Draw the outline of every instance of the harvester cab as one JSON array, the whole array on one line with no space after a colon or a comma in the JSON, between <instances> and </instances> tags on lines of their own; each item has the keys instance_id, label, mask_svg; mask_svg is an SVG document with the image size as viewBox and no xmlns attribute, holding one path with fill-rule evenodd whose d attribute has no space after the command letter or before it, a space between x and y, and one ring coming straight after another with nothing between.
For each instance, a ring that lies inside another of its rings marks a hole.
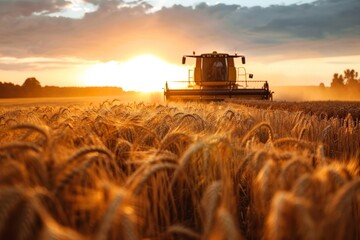
<instances>
[{"instance_id":1,"label":"harvester cab","mask_svg":"<svg viewBox=\"0 0 360 240\"><path fill-rule=\"evenodd\" d=\"M240 58L243 65L246 63L245 56L237 55L231 55L224 53L213 52L199 55L185 55L182 59L182 63L185 64L187 58L196 58L195 67L188 72L188 81L169 81L165 83L164 95L167 100L194 100L198 99L221 100L232 98L257 99L272 100L272 93L269 88L269 85L267 81L259 81L247 80L253 78L252 74L247 75L245 67L235 67L235 59Z\"/></svg>"}]
</instances>

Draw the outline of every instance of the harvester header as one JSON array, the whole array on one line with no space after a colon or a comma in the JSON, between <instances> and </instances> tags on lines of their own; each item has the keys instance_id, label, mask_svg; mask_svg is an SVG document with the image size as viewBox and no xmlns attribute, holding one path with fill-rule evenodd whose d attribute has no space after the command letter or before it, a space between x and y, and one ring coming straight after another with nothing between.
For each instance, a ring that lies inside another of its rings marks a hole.
<instances>
[{"instance_id":1,"label":"harvester header","mask_svg":"<svg viewBox=\"0 0 360 240\"><path fill-rule=\"evenodd\" d=\"M241 58L241 63L244 65L246 61L245 56L236 54L232 55L225 53L219 53L215 51L211 53L204 53L196 56L194 51L193 55L184 55L181 63L186 64L186 58L195 58L195 68L188 71L188 81L166 82L164 93L166 100L175 100L182 99L189 100L194 99L223 100L229 98L262 99L267 100L272 100L272 93L269 89L269 85L267 81L258 81L248 80L248 76L251 80L253 76L252 74L247 75L245 67L236 67L234 59Z\"/></svg>"},{"instance_id":2,"label":"harvester header","mask_svg":"<svg viewBox=\"0 0 360 240\"><path fill-rule=\"evenodd\" d=\"M240 56L242 60L242 64L245 64L246 60L245 61L245 56L234 54L236 55L230 55L226 53L218 53L215 51L212 53L207 53L199 55L195 55L195 53L192 55L184 55L182 60L182 64L185 64L186 62L186 58L240 58Z\"/></svg>"}]
</instances>

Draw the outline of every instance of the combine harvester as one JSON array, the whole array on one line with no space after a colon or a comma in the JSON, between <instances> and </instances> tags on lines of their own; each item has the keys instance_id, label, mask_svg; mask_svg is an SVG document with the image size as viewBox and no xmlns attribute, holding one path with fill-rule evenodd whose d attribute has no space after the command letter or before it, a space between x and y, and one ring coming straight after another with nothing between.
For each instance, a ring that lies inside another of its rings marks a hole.
<instances>
[{"instance_id":1,"label":"combine harvester","mask_svg":"<svg viewBox=\"0 0 360 240\"><path fill-rule=\"evenodd\" d=\"M164 95L166 100L222 100L232 98L252 99L273 100L273 92L270 91L268 81L261 81L247 80L253 78L252 74L247 75L245 67L235 67L235 58L241 58L243 64L245 64L245 57L237 54L231 55L224 53L218 53L214 51L213 53L207 53L196 56L194 51L193 55L185 55L182 59L182 64L185 64L187 58L196 58L196 64L194 69L189 70L188 75L188 81L171 81L165 83Z\"/></svg>"}]
</instances>

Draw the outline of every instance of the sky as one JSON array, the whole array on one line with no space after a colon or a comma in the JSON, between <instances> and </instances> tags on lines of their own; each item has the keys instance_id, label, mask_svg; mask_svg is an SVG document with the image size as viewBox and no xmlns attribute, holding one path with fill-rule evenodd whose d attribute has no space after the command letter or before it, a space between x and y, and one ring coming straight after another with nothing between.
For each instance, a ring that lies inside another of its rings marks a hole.
<instances>
[{"instance_id":1,"label":"sky","mask_svg":"<svg viewBox=\"0 0 360 240\"><path fill-rule=\"evenodd\" d=\"M113 0L0 0L0 82L11 82L21 85L27 77L36 77L42 85L73 86L106 85L119 86L127 90L148 90L161 89L165 80L187 80L187 68L193 64L189 61L186 66L181 66L181 58L184 54L212 52L213 51L244 54L247 58L246 69L248 73L252 72L257 80L268 80L270 85L318 85L322 82L329 86L333 73L341 73L348 68L360 71L360 0L352 0L279 1L273 0L215 1Z\"/></svg>"}]
</instances>

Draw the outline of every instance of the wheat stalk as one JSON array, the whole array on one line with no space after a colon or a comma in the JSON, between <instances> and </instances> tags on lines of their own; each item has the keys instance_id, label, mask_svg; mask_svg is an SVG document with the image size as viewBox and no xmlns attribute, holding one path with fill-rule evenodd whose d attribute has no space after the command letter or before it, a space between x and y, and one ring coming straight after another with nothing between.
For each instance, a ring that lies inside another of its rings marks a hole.
<instances>
[{"instance_id":1,"label":"wheat stalk","mask_svg":"<svg viewBox=\"0 0 360 240\"><path fill-rule=\"evenodd\" d=\"M18 205L24 198L24 197L20 189L12 187L4 187L0 189L0 236L4 234L2 233L6 230L5 228L9 218L11 214Z\"/></svg>"},{"instance_id":2,"label":"wheat stalk","mask_svg":"<svg viewBox=\"0 0 360 240\"><path fill-rule=\"evenodd\" d=\"M38 153L41 153L42 150L36 144L27 142L10 142L12 143L3 144L5 145L0 145L0 151L6 151L17 150L21 150L25 151L26 150L31 150Z\"/></svg>"},{"instance_id":3,"label":"wheat stalk","mask_svg":"<svg viewBox=\"0 0 360 240\"><path fill-rule=\"evenodd\" d=\"M173 225L168 228L166 233L172 235L177 235L184 236L187 238L196 239L200 239L202 238L200 234L197 233L190 229L180 225Z\"/></svg>"}]
</instances>

